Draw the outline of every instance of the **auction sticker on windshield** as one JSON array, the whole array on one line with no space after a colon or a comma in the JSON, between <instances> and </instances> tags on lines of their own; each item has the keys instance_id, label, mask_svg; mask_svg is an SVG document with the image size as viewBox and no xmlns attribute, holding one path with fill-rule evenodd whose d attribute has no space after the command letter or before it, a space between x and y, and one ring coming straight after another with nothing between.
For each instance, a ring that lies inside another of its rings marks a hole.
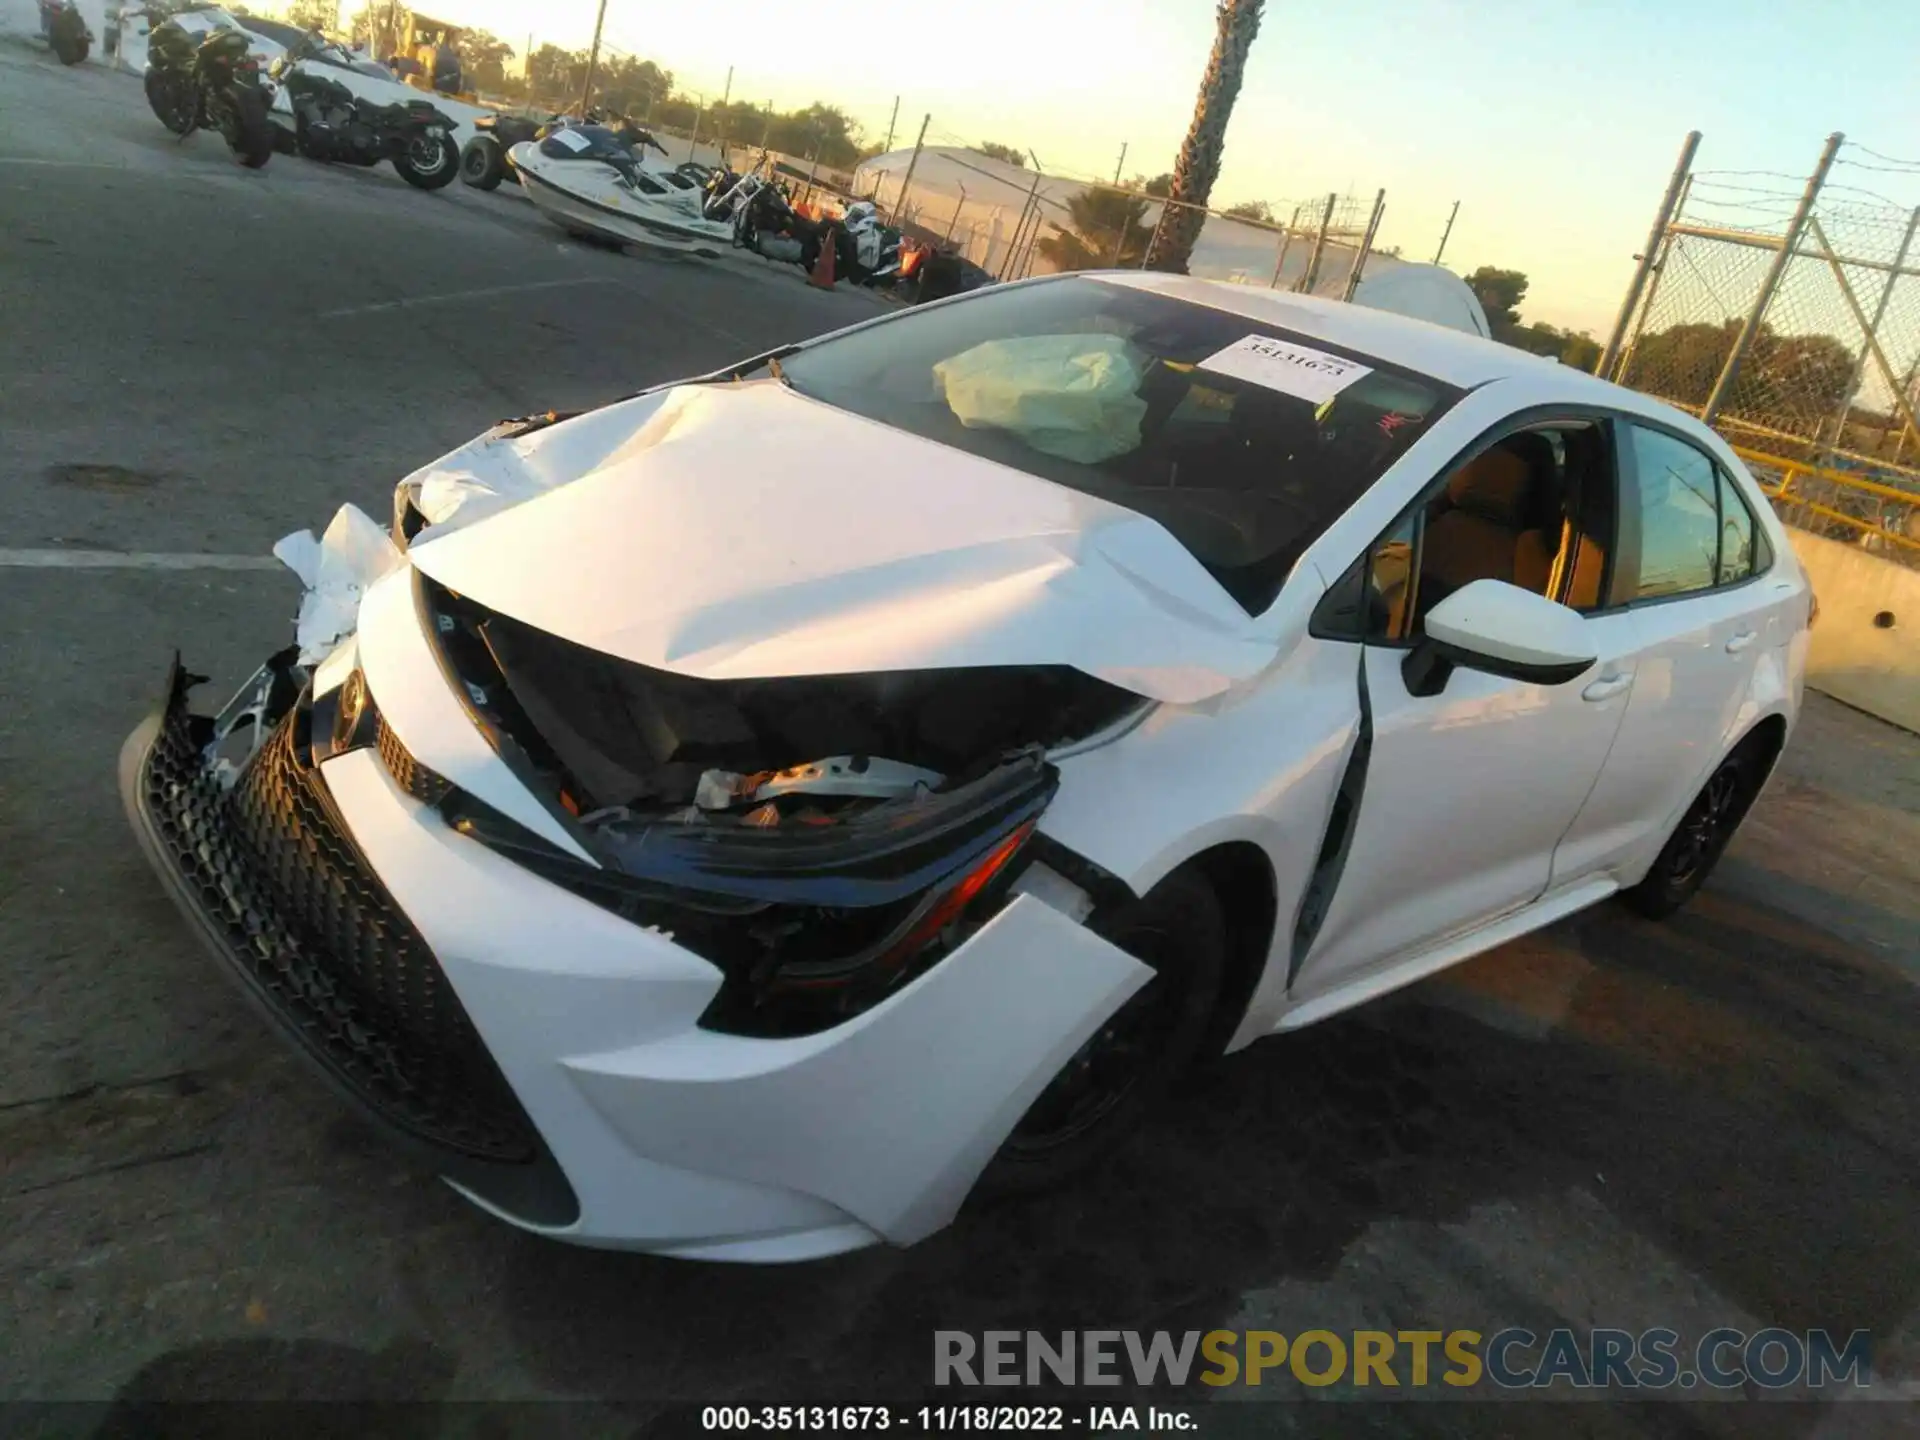
<instances>
[{"instance_id":1,"label":"auction sticker on windshield","mask_svg":"<svg viewBox=\"0 0 1920 1440\"><path fill-rule=\"evenodd\" d=\"M591 147L591 140L571 129L563 128L553 133L553 138L559 143L576 152L584 151Z\"/></svg>"},{"instance_id":2,"label":"auction sticker on windshield","mask_svg":"<svg viewBox=\"0 0 1920 1440\"><path fill-rule=\"evenodd\" d=\"M1333 399L1344 389L1372 372L1371 367L1302 344L1260 335L1248 335L1199 362L1200 368L1247 381L1319 405Z\"/></svg>"}]
</instances>

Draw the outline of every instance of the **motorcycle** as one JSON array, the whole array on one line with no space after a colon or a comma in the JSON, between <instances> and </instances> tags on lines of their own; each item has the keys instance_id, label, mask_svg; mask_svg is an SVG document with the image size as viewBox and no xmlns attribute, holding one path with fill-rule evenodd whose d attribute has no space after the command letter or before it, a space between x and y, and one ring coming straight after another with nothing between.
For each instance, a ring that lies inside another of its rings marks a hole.
<instances>
[{"instance_id":1,"label":"motorcycle","mask_svg":"<svg viewBox=\"0 0 1920 1440\"><path fill-rule=\"evenodd\" d=\"M732 244L773 260L797 264L809 270L820 255L821 229L797 214L780 186L750 174L734 188L729 215L709 218L730 219L733 227Z\"/></svg>"},{"instance_id":2,"label":"motorcycle","mask_svg":"<svg viewBox=\"0 0 1920 1440\"><path fill-rule=\"evenodd\" d=\"M274 128L269 117L269 102L248 34L226 25L201 34L191 33L171 19L151 31L144 92L155 115L169 131L184 139L198 129L218 129L238 161L248 169L266 166L274 150Z\"/></svg>"},{"instance_id":3,"label":"motorcycle","mask_svg":"<svg viewBox=\"0 0 1920 1440\"><path fill-rule=\"evenodd\" d=\"M724 162L711 172L702 186L703 196L701 207L704 218L718 222L734 221L740 208L763 183L756 172L736 173Z\"/></svg>"},{"instance_id":4,"label":"motorcycle","mask_svg":"<svg viewBox=\"0 0 1920 1440\"><path fill-rule=\"evenodd\" d=\"M855 283L872 287L888 285L902 277L903 261L902 234L898 228L882 225L875 204L869 201L858 201L848 207L841 222L850 242L849 262L841 273Z\"/></svg>"},{"instance_id":5,"label":"motorcycle","mask_svg":"<svg viewBox=\"0 0 1920 1440\"><path fill-rule=\"evenodd\" d=\"M70 66L81 62L87 57L93 38L92 32L72 0L38 0L38 12L40 28L54 54L63 65Z\"/></svg>"},{"instance_id":6,"label":"motorcycle","mask_svg":"<svg viewBox=\"0 0 1920 1440\"><path fill-rule=\"evenodd\" d=\"M406 182L422 190L437 190L449 184L461 170L460 150L453 138L455 122L426 99L380 104L358 97L340 81L301 67L298 61L316 53L312 36L307 44L297 44L275 63L275 78L283 86L294 117L296 151L314 160L372 166L388 159Z\"/></svg>"}]
</instances>

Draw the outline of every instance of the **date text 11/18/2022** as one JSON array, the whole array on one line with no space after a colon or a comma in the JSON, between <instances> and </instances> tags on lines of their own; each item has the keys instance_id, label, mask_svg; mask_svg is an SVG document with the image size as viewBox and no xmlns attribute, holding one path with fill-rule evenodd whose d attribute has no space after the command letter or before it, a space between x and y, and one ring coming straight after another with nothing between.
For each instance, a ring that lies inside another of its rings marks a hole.
<instances>
[{"instance_id":1,"label":"date text 11/18/2022","mask_svg":"<svg viewBox=\"0 0 1920 1440\"><path fill-rule=\"evenodd\" d=\"M1194 1432L1198 1425L1190 1412L1148 1406L948 1405L895 1408L883 1405L743 1406L705 1406L700 1417L703 1431L907 1431L911 1433L1114 1432L1135 1431Z\"/></svg>"}]
</instances>

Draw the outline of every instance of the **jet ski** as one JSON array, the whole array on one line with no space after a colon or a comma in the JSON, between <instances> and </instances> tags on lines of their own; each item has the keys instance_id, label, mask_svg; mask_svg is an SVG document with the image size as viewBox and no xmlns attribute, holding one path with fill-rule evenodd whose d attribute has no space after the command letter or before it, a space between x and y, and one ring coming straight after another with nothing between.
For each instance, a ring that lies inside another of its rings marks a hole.
<instances>
[{"instance_id":1,"label":"jet ski","mask_svg":"<svg viewBox=\"0 0 1920 1440\"><path fill-rule=\"evenodd\" d=\"M731 245L732 227L726 222L706 219L701 212L702 194L691 179L645 156L653 137L590 123L556 130L541 139L514 144L508 154L528 198L553 222L573 234L585 233L620 242L701 253L715 258Z\"/></svg>"}]
</instances>

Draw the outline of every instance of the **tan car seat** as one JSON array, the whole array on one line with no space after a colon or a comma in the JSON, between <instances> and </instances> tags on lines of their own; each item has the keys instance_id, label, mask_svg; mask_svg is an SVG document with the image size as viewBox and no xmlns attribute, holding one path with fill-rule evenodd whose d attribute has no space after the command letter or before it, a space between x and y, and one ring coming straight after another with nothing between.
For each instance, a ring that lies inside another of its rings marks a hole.
<instances>
[{"instance_id":1,"label":"tan car seat","mask_svg":"<svg viewBox=\"0 0 1920 1440\"><path fill-rule=\"evenodd\" d=\"M1422 573L1450 592L1476 579L1494 578L1543 594L1547 592L1557 546L1528 518L1538 513L1540 488L1549 480L1514 449L1503 443L1470 461L1455 474L1446 486L1449 508L1427 524L1423 545Z\"/></svg>"}]
</instances>

